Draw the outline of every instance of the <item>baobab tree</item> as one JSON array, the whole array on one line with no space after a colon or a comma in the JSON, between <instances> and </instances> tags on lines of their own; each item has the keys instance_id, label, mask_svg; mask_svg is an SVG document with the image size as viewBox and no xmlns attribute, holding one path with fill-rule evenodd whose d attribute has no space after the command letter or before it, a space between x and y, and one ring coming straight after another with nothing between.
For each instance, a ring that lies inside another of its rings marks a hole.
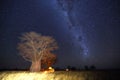
<instances>
[{"instance_id":1,"label":"baobab tree","mask_svg":"<svg viewBox=\"0 0 120 80\"><path fill-rule=\"evenodd\" d=\"M31 62L32 64L30 68L30 71L35 71L33 72L40 71L41 69L41 60L44 59L49 56L49 53L47 52L52 52L54 50L58 49L57 42L52 37L48 36L42 36L42 35L35 32L29 32L24 34L20 37L21 41L18 45L18 49L20 53L24 59Z\"/></svg>"},{"instance_id":2,"label":"baobab tree","mask_svg":"<svg viewBox=\"0 0 120 80\"><path fill-rule=\"evenodd\" d=\"M55 54L48 52L46 52L46 53L42 59L41 63L43 68L46 69L47 69L54 64L55 64L55 63L57 59Z\"/></svg>"}]
</instances>

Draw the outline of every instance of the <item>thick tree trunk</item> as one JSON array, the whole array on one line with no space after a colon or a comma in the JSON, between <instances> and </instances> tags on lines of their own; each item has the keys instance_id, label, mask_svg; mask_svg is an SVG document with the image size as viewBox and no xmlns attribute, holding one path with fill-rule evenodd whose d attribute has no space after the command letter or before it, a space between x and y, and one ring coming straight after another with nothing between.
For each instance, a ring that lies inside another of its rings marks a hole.
<instances>
[{"instance_id":1,"label":"thick tree trunk","mask_svg":"<svg viewBox=\"0 0 120 80\"><path fill-rule=\"evenodd\" d=\"M37 72L41 70L41 61L39 60L35 61L32 61L31 68L30 66L30 71L35 72Z\"/></svg>"}]
</instances>

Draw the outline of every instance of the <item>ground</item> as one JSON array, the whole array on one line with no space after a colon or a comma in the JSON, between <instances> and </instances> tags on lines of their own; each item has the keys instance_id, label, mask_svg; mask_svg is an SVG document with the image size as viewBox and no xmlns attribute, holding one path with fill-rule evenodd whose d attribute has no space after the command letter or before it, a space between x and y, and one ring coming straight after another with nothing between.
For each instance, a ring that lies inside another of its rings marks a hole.
<instances>
[{"instance_id":1,"label":"ground","mask_svg":"<svg viewBox=\"0 0 120 80\"><path fill-rule=\"evenodd\" d=\"M49 73L42 71L44 72L37 72L21 71L1 71L0 74L0 80L120 80L119 75L120 71L57 71Z\"/></svg>"}]
</instances>

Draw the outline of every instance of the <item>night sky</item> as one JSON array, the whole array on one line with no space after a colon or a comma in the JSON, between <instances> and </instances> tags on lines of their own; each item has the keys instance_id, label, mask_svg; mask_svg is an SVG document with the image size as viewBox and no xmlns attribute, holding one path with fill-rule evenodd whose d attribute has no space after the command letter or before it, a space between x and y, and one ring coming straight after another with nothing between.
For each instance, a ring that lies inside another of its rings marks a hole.
<instances>
[{"instance_id":1,"label":"night sky","mask_svg":"<svg viewBox=\"0 0 120 80\"><path fill-rule=\"evenodd\" d=\"M26 61L19 55L19 51L17 49L17 44L20 42L19 37L20 37L22 33L33 31L38 32L36 33L41 33L42 35L51 36L57 41L59 48L56 52L57 58L57 63L53 66L57 67L76 66L74 67L82 68L86 65L90 66L95 64L96 68L103 69L107 69L120 68L120 4L119 0L0 0L0 69L12 69L16 68L20 69L29 68L30 64L30 63Z\"/></svg>"}]
</instances>

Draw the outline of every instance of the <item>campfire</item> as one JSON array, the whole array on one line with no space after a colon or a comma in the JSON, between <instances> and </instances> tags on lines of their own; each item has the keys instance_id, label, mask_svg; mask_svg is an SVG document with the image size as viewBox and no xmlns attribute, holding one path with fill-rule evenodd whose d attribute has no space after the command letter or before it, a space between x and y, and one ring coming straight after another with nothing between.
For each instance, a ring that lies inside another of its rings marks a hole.
<instances>
[{"instance_id":1,"label":"campfire","mask_svg":"<svg viewBox=\"0 0 120 80\"><path fill-rule=\"evenodd\" d=\"M51 73L55 71L54 68L50 67L46 70L45 69L45 73Z\"/></svg>"}]
</instances>

